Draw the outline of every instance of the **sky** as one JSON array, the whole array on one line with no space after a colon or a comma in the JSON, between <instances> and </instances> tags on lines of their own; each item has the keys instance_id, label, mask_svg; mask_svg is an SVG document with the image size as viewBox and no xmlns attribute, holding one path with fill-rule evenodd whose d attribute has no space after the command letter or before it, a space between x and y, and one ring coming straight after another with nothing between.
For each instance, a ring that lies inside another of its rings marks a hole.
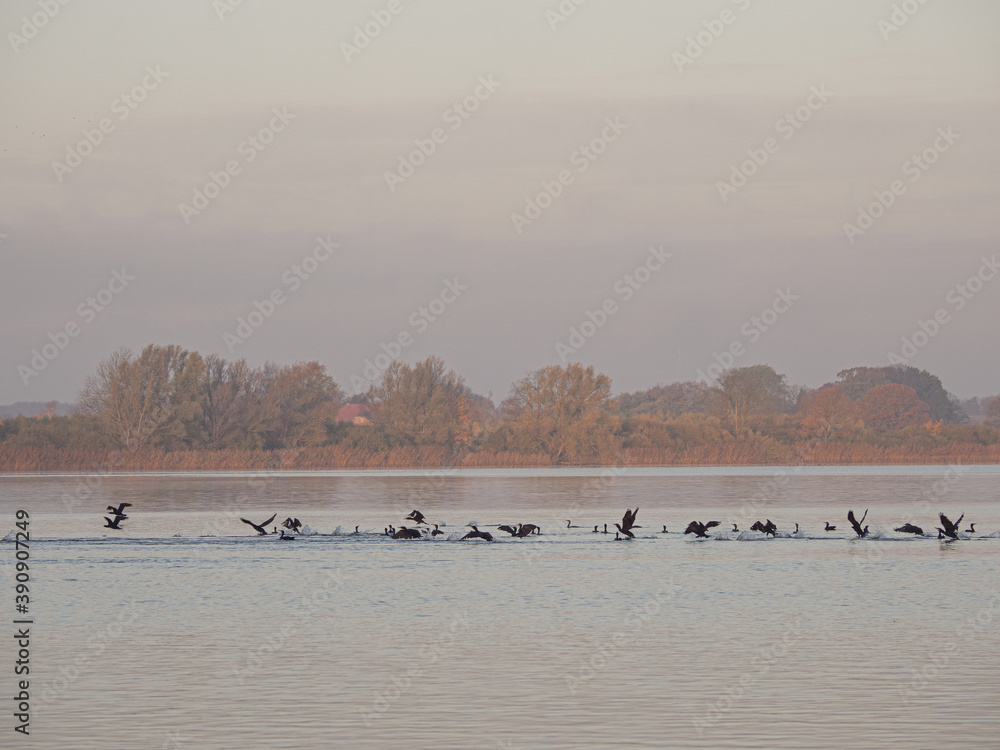
<instances>
[{"instance_id":1,"label":"sky","mask_svg":"<svg viewBox=\"0 0 1000 750\"><path fill-rule=\"evenodd\" d=\"M1000 3L990 0L936 2L865 0L535 0L217 1L7 0L0 7L0 402L74 400L86 376L118 347L170 344L253 363L319 360L348 394L363 390L393 356L411 363L437 354L477 392L505 398L512 382L543 366L579 361L611 376L616 393L715 375L721 367L768 363L795 385L820 386L848 367L904 363L935 373L960 398L1000 392L1000 243L1000 44Z\"/></svg>"}]
</instances>

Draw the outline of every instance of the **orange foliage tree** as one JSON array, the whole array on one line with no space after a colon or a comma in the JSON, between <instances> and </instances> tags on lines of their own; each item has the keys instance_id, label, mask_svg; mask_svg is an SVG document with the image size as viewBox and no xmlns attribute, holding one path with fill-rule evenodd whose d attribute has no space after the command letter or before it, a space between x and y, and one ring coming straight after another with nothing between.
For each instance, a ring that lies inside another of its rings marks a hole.
<instances>
[{"instance_id":1,"label":"orange foliage tree","mask_svg":"<svg viewBox=\"0 0 1000 750\"><path fill-rule=\"evenodd\" d=\"M807 395L803 400L802 409L804 414L802 425L822 439L829 439L836 432L861 426L858 408L838 386L825 386Z\"/></svg>"},{"instance_id":2,"label":"orange foliage tree","mask_svg":"<svg viewBox=\"0 0 1000 750\"><path fill-rule=\"evenodd\" d=\"M919 399L914 389L908 386L889 383L871 388L857 403L866 426L877 434L925 423L930 417L928 405Z\"/></svg>"}]
</instances>

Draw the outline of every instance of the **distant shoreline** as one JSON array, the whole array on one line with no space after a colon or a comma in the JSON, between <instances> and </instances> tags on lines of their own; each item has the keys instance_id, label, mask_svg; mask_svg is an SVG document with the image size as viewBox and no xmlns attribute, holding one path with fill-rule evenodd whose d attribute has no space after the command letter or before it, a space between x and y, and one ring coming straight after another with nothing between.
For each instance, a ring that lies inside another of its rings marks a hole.
<instances>
[{"instance_id":1,"label":"distant shoreline","mask_svg":"<svg viewBox=\"0 0 1000 750\"><path fill-rule=\"evenodd\" d=\"M670 467L871 466L952 465L1000 465L1000 446L971 443L948 443L925 447L903 446L882 447L856 443L814 442L785 445L769 441L695 446L684 449L626 449L599 463L575 464L554 464L548 455L534 454L474 452L456 456L436 446L400 448L378 453L333 446L267 451L262 450L174 451L145 450L129 452L20 446L0 448L0 474L87 472L105 473L128 472L215 471L254 472L360 470L415 470L553 468Z\"/></svg>"}]
</instances>

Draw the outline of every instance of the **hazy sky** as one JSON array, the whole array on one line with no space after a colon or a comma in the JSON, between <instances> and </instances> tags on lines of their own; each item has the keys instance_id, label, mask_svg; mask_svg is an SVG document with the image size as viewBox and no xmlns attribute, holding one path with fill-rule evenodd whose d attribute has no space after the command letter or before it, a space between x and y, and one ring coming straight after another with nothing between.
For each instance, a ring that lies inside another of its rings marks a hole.
<instances>
[{"instance_id":1,"label":"hazy sky","mask_svg":"<svg viewBox=\"0 0 1000 750\"><path fill-rule=\"evenodd\" d=\"M0 402L74 398L86 375L117 347L160 343L262 363L318 359L344 388L404 332L400 358L410 363L437 353L476 390L501 399L526 371L559 362L572 326L592 335L565 358L595 365L622 392L695 377L733 346L735 366L768 362L795 384L820 385L848 366L889 364L890 352L938 375L950 391L964 397L1000 392L1000 268L989 266L1000 253L1000 4L993 0L704 0L554 0L346 2L280 0L6 1L0 7L0 352Z\"/></svg>"}]
</instances>

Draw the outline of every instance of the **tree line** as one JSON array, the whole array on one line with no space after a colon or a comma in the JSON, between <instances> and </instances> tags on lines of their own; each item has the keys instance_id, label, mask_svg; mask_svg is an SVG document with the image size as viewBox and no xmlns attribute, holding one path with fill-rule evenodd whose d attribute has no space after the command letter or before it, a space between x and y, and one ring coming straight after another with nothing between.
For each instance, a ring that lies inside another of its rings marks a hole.
<instances>
[{"instance_id":1,"label":"tree line","mask_svg":"<svg viewBox=\"0 0 1000 750\"><path fill-rule=\"evenodd\" d=\"M497 406L490 397L477 394L437 356L410 365L394 360L367 391L349 399L319 361L251 366L244 359L228 360L214 354L205 357L175 345L149 345L137 354L125 348L113 352L84 380L73 415L7 419L0 422L0 451L29 446L57 449L89 449L123 451L272 451L337 446L371 455L407 448L434 447L438 456L510 455L542 457L551 465L625 463L623 456L646 456L652 461L665 450L680 451L717 446L759 445L790 446L810 441L921 449L948 444L1000 445L1000 397L974 406L985 413L985 425L970 425L962 404L947 392L937 376L910 366L856 367L839 372L836 381L815 389L788 385L786 377L765 364L724 370L712 384L688 380L615 396L610 377L580 363L545 366L513 382L508 396ZM335 419L339 410L348 401L362 405L366 419L360 424Z\"/></svg>"}]
</instances>

